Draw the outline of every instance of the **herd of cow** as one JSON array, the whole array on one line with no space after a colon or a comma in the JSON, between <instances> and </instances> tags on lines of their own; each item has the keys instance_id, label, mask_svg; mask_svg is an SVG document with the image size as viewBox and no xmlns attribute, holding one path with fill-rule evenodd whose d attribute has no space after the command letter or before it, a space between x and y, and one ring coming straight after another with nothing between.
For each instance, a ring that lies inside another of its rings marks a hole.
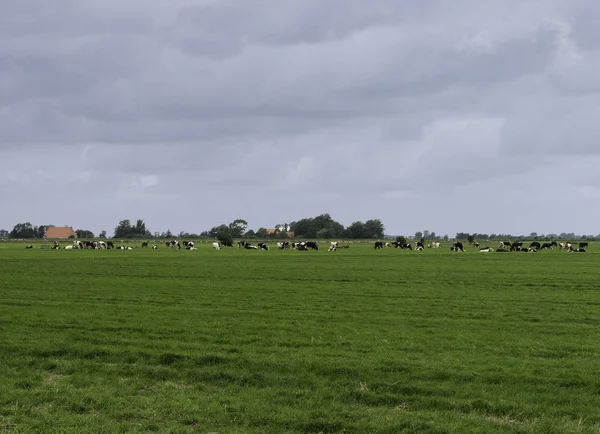
<instances>
[{"instance_id":1,"label":"herd of cow","mask_svg":"<svg viewBox=\"0 0 600 434\"><path fill-rule=\"evenodd\" d=\"M497 249L487 246L481 248L478 242L473 242L473 247L478 249L479 252L513 252L517 251L526 252L536 252L541 250L557 248L569 252L585 252L589 246L589 242L579 242L578 247L574 247L573 243L569 242L561 242L559 243L555 241L542 243L535 241L531 242L529 246L525 247L523 241L501 241ZM380 249L384 247L405 249L406 250L413 250L411 243L391 242L384 243L380 241L375 241L375 249ZM464 252L465 250L463 243L458 241L451 244L450 250L457 252ZM424 250L425 246L424 241L416 241L414 250ZM427 245L428 248L440 248L440 242L432 242Z\"/></svg>"},{"instance_id":2,"label":"herd of cow","mask_svg":"<svg viewBox=\"0 0 600 434\"><path fill-rule=\"evenodd\" d=\"M536 252L542 250L555 248L569 252L585 252L589 245L589 242L579 242L576 248L572 242L547 242L541 243L537 241L531 242L529 246L525 247L523 241L501 241L496 249L489 247L480 247L479 242L474 242L472 246L480 252L512 252L516 251L527 252ZM63 249L109 249L134 250L133 246L115 246L112 241L82 241L76 240L67 245ZM375 249L390 248L396 248L404 250L414 250L421 251L425 249L425 241L421 240L414 243L414 248L410 242L388 242L376 241L374 245ZM320 249L317 241L307 241L297 242L283 241L277 243L277 249L282 250L290 250L307 251ZM167 248L174 249L197 250L193 241L180 241L175 239L164 242ZM263 242L252 244L246 241L241 241L237 243L238 248L243 248L247 250L269 250L269 246ZM337 241L331 241L328 251L351 248L346 244L341 244ZM464 252L465 248L462 242L457 241L452 243L450 250L457 252ZM233 243L212 242L212 247L218 251L223 247L234 247ZM440 248L440 243L434 241L427 244L427 248ZM60 249L60 243L55 240L49 249ZM149 248L149 242L145 241L141 243L141 248ZM26 249L33 249L34 245L27 245ZM154 244L151 249L159 249L158 245Z\"/></svg>"}]
</instances>

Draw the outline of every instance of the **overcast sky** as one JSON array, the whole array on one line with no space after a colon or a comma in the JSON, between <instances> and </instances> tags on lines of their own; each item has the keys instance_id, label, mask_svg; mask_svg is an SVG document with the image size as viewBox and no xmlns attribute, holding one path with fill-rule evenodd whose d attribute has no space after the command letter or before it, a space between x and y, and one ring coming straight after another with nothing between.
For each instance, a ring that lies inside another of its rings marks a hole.
<instances>
[{"instance_id":1,"label":"overcast sky","mask_svg":"<svg viewBox=\"0 0 600 434\"><path fill-rule=\"evenodd\" d=\"M464 0L212 0L17 0L3 3L0 23L0 228L10 229L18 223L66 225L111 234L120 220L142 218L152 231L198 232L242 217L254 229L328 213L343 225L380 217L389 233L411 235L425 229L452 236L457 232L600 234L600 2L595 0L496 0L476 2Z\"/></svg>"}]
</instances>

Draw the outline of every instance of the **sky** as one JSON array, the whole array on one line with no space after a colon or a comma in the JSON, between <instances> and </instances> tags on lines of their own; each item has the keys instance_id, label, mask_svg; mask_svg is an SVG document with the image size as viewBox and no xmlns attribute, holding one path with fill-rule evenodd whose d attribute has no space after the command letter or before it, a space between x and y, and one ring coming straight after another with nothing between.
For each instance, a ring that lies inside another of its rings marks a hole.
<instances>
[{"instance_id":1,"label":"sky","mask_svg":"<svg viewBox=\"0 0 600 434\"><path fill-rule=\"evenodd\" d=\"M457 232L514 234L574 232L578 234L600 234L600 2L592 0L493 0L484 2L433 0L268 0L22 0L3 3L0 24L0 227L9 230L18 223L66 225L111 234L121 220L142 218L151 232L197 233L242 217L253 230L327 213L343 224L380 218L389 234L411 235L423 229L452 236Z\"/></svg>"}]
</instances>

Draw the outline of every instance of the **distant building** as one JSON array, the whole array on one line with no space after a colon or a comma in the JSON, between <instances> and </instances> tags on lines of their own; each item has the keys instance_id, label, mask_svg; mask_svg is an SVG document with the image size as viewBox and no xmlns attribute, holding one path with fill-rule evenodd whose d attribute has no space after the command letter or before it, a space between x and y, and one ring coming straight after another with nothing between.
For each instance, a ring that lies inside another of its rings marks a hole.
<instances>
[{"instance_id":1,"label":"distant building","mask_svg":"<svg viewBox=\"0 0 600 434\"><path fill-rule=\"evenodd\" d=\"M77 235L75 231L72 227L48 227L45 233L44 238L51 239L65 239L70 237L77 238Z\"/></svg>"},{"instance_id":2,"label":"distant building","mask_svg":"<svg viewBox=\"0 0 600 434\"><path fill-rule=\"evenodd\" d=\"M9 231L3 229L1 230L0 231L0 238L7 238L9 235Z\"/></svg>"}]
</instances>

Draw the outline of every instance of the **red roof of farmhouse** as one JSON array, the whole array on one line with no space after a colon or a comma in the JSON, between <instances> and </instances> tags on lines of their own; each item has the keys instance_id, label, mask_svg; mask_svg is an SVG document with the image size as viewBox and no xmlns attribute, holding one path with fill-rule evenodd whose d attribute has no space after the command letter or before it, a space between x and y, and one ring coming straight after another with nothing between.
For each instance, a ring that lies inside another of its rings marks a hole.
<instances>
[{"instance_id":1,"label":"red roof of farmhouse","mask_svg":"<svg viewBox=\"0 0 600 434\"><path fill-rule=\"evenodd\" d=\"M71 236L77 237L76 233L72 227L50 227L46 229L45 238L67 238Z\"/></svg>"}]
</instances>

